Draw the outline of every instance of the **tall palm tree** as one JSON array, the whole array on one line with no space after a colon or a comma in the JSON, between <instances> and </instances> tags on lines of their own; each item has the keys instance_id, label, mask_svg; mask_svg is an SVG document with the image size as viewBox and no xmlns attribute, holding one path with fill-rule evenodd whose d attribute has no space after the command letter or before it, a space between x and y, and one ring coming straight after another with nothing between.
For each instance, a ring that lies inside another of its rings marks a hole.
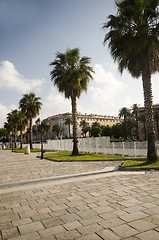
<instances>
[{"instance_id":1,"label":"tall palm tree","mask_svg":"<svg viewBox=\"0 0 159 240\"><path fill-rule=\"evenodd\" d=\"M124 107L122 108L121 108L119 112L119 116L120 118L123 117L124 119L124 124L123 122L124 126L123 131L124 139L127 139L127 120L130 115L130 110L128 108Z\"/></svg>"},{"instance_id":2,"label":"tall palm tree","mask_svg":"<svg viewBox=\"0 0 159 240\"><path fill-rule=\"evenodd\" d=\"M15 149L17 147L16 142L16 137L18 129L18 110L16 109L14 110L13 110L9 113L7 115L7 124L5 124L7 128L8 128L11 133L12 137L11 136L12 140L12 152L13 150L13 142L14 140L14 145Z\"/></svg>"},{"instance_id":3,"label":"tall palm tree","mask_svg":"<svg viewBox=\"0 0 159 240\"><path fill-rule=\"evenodd\" d=\"M51 129L52 127L51 123L48 123L48 122L44 120L43 122L42 120L41 124L39 120L38 128L37 126L38 130L38 131L41 135L41 159L43 159L43 152L44 154L43 145L43 136L48 133Z\"/></svg>"},{"instance_id":4,"label":"tall palm tree","mask_svg":"<svg viewBox=\"0 0 159 240\"><path fill-rule=\"evenodd\" d=\"M12 125L7 121L8 122L4 122L4 127L7 131L9 135L10 143L10 149L11 147L13 152L13 142L12 129Z\"/></svg>"},{"instance_id":5,"label":"tall palm tree","mask_svg":"<svg viewBox=\"0 0 159 240\"><path fill-rule=\"evenodd\" d=\"M57 124L53 126L52 129L55 133L56 131L56 135L58 139L58 135L62 132L62 127L59 125Z\"/></svg>"},{"instance_id":6,"label":"tall palm tree","mask_svg":"<svg viewBox=\"0 0 159 240\"><path fill-rule=\"evenodd\" d=\"M22 111L18 111L18 129L20 132L20 148L22 148L23 138L23 130L24 132L28 124L28 120L26 116Z\"/></svg>"},{"instance_id":7,"label":"tall palm tree","mask_svg":"<svg viewBox=\"0 0 159 240\"><path fill-rule=\"evenodd\" d=\"M94 73L93 69L89 66L90 62L90 58L86 57L84 57L80 58L80 50L77 48L71 50L67 49L65 53L61 53L57 52L56 57L56 59L52 62L49 64L54 67L50 74L51 76L51 80L53 80L55 85L57 86L59 91L63 93L64 93L66 98L71 98L72 108L73 132L73 148L72 155L78 155L78 149L77 128L77 98L79 98L80 97L82 92L87 90L88 83L92 77L91 73Z\"/></svg>"},{"instance_id":8,"label":"tall palm tree","mask_svg":"<svg viewBox=\"0 0 159 240\"><path fill-rule=\"evenodd\" d=\"M159 17L158 19L159 11L159 4L158 0L116 0L115 3L117 7L117 15L110 15L108 18L108 22L103 25L103 28L109 30L105 37L104 42L108 42L110 51L112 56L114 60L118 62L119 69L122 73L124 69L128 69L128 70L132 76L137 78L141 76L143 84L144 98L145 111L148 140L147 162L154 162L158 161L156 147L155 147L154 124L154 118L152 104L153 103L152 98L151 75L157 71L159 71Z\"/></svg>"},{"instance_id":9,"label":"tall palm tree","mask_svg":"<svg viewBox=\"0 0 159 240\"><path fill-rule=\"evenodd\" d=\"M28 94L24 94L22 99L20 100L19 105L21 110L27 117L29 121L29 134L30 149L32 149L32 119L36 117L38 114L39 116L39 112L41 108L42 104L40 101L41 98L40 97L36 97L34 93L32 92Z\"/></svg>"},{"instance_id":10,"label":"tall palm tree","mask_svg":"<svg viewBox=\"0 0 159 240\"><path fill-rule=\"evenodd\" d=\"M90 128L89 123L84 120L83 119L80 123L80 128L81 126L82 131L86 138L87 131L88 133L90 130Z\"/></svg>"},{"instance_id":11,"label":"tall palm tree","mask_svg":"<svg viewBox=\"0 0 159 240\"><path fill-rule=\"evenodd\" d=\"M69 131L69 139L71 136L70 125L72 124L72 120L69 116L65 121L65 125L68 125Z\"/></svg>"}]
</instances>

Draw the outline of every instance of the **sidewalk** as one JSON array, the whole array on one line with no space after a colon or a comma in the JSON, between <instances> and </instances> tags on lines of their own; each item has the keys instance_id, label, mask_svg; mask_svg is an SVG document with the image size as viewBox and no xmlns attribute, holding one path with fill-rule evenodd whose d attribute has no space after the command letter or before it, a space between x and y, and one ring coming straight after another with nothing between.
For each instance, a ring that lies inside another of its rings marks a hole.
<instances>
[{"instance_id":1,"label":"sidewalk","mask_svg":"<svg viewBox=\"0 0 159 240\"><path fill-rule=\"evenodd\" d=\"M84 162L64 163L58 163L37 159L35 153L28 155L21 154L4 151L0 151L0 231L0 239L23 240L45 239L50 240L70 240L74 239L81 240L95 240L104 239L109 240L128 239L159 240L159 179L158 172L147 172L146 174L142 172L112 172L113 167L114 169L120 162L83 163ZM78 173L93 172L100 172L104 173L90 175L81 175ZM19 183L8 186L3 185L12 183ZM28 180L34 180L29 185ZM104 170L109 172L103 172Z\"/></svg>"}]
</instances>

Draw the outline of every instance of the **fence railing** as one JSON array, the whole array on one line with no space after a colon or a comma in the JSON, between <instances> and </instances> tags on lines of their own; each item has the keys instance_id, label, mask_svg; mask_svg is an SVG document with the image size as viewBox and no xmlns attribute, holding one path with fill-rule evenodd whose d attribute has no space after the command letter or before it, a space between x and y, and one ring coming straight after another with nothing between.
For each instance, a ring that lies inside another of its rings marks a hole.
<instances>
[{"instance_id":1,"label":"fence railing","mask_svg":"<svg viewBox=\"0 0 159 240\"><path fill-rule=\"evenodd\" d=\"M97 138L83 138L79 139L79 152L98 153L117 155L115 154L126 156L146 156L147 152L147 142L110 142L110 138L108 137L101 137ZM48 140L47 143L44 143L44 149L46 149L58 151L72 151L73 147L73 143L72 139L65 139L63 140ZM38 144L33 144L33 147L36 148L40 149L42 145ZM159 144L156 143L158 155L159 155Z\"/></svg>"}]
</instances>

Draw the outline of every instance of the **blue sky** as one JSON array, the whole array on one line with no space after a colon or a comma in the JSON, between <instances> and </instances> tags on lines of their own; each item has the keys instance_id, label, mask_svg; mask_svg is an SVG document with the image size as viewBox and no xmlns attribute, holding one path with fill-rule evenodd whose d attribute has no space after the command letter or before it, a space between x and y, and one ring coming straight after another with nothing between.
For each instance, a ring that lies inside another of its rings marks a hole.
<instances>
[{"instance_id":1,"label":"blue sky","mask_svg":"<svg viewBox=\"0 0 159 240\"><path fill-rule=\"evenodd\" d=\"M50 74L51 68L48 64L55 59L56 51L65 52L67 48L71 49L76 47L80 48L80 55L91 57L91 66L95 69L94 81L90 82L87 94L83 94L78 101L78 110L82 113L93 113L117 116L120 108L124 106L129 107L134 103L143 105L143 92L141 79L132 79L129 73L125 72L121 75L118 71L117 66L111 57L107 46L104 47L103 42L105 33L102 29L103 23L107 20L107 16L116 12L115 5L113 0L31 0L0 0L0 31L1 35L0 48L0 125L1 128L6 118L7 113L14 109L18 108L20 100L24 94L32 91L41 98L43 105L40 115L41 119L56 114L71 111L71 107L70 100L65 99L54 86L50 79ZM154 104L159 102L158 91L159 93L158 74L152 77Z\"/></svg>"}]
</instances>

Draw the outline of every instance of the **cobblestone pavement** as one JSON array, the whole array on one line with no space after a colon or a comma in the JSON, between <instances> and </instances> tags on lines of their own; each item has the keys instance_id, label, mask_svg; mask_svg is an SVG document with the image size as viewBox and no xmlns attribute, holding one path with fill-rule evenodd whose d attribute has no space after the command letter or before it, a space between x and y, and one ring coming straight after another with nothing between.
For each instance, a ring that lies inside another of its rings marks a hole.
<instances>
[{"instance_id":1,"label":"cobblestone pavement","mask_svg":"<svg viewBox=\"0 0 159 240\"><path fill-rule=\"evenodd\" d=\"M159 172L152 171L147 173L141 172L118 172L116 171L103 174L85 176L54 180L54 181L34 183L26 185L25 184L11 187L11 188L0 185L0 240L4 239L15 240L32 240L36 239L49 240L97 240L101 239L110 240L118 240L122 239L127 240L159 240ZM66 163L64 164L51 162L44 160L37 160L35 154L25 155L8 152L4 151L0 151L1 183L7 183L49 177L53 175L56 176L61 174L65 175L75 173L81 172L101 170L106 167L107 162L97 163ZM51 173L51 168L54 168Z\"/></svg>"},{"instance_id":2,"label":"cobblestone pavement","mask_svg":"<svg viewBox=\"0 0 159 240\"><path fill-rule=\"evenodd\" d=\"M43 159L37 158L37 155L40 155L40 153L32 153L28 154L20 153L16 153L9 151L1 151L0 154L0 184L4 184L12 182L26 181L28 180L46 178L56 176L60 176L78 173L86 172L91 171L95 171L100 170L108 166L112 166L116 167L122 162L120 161L112 161L90 162L85 163L81 162L56 162L50 161Z\"/></svg>"}]
</instances>

